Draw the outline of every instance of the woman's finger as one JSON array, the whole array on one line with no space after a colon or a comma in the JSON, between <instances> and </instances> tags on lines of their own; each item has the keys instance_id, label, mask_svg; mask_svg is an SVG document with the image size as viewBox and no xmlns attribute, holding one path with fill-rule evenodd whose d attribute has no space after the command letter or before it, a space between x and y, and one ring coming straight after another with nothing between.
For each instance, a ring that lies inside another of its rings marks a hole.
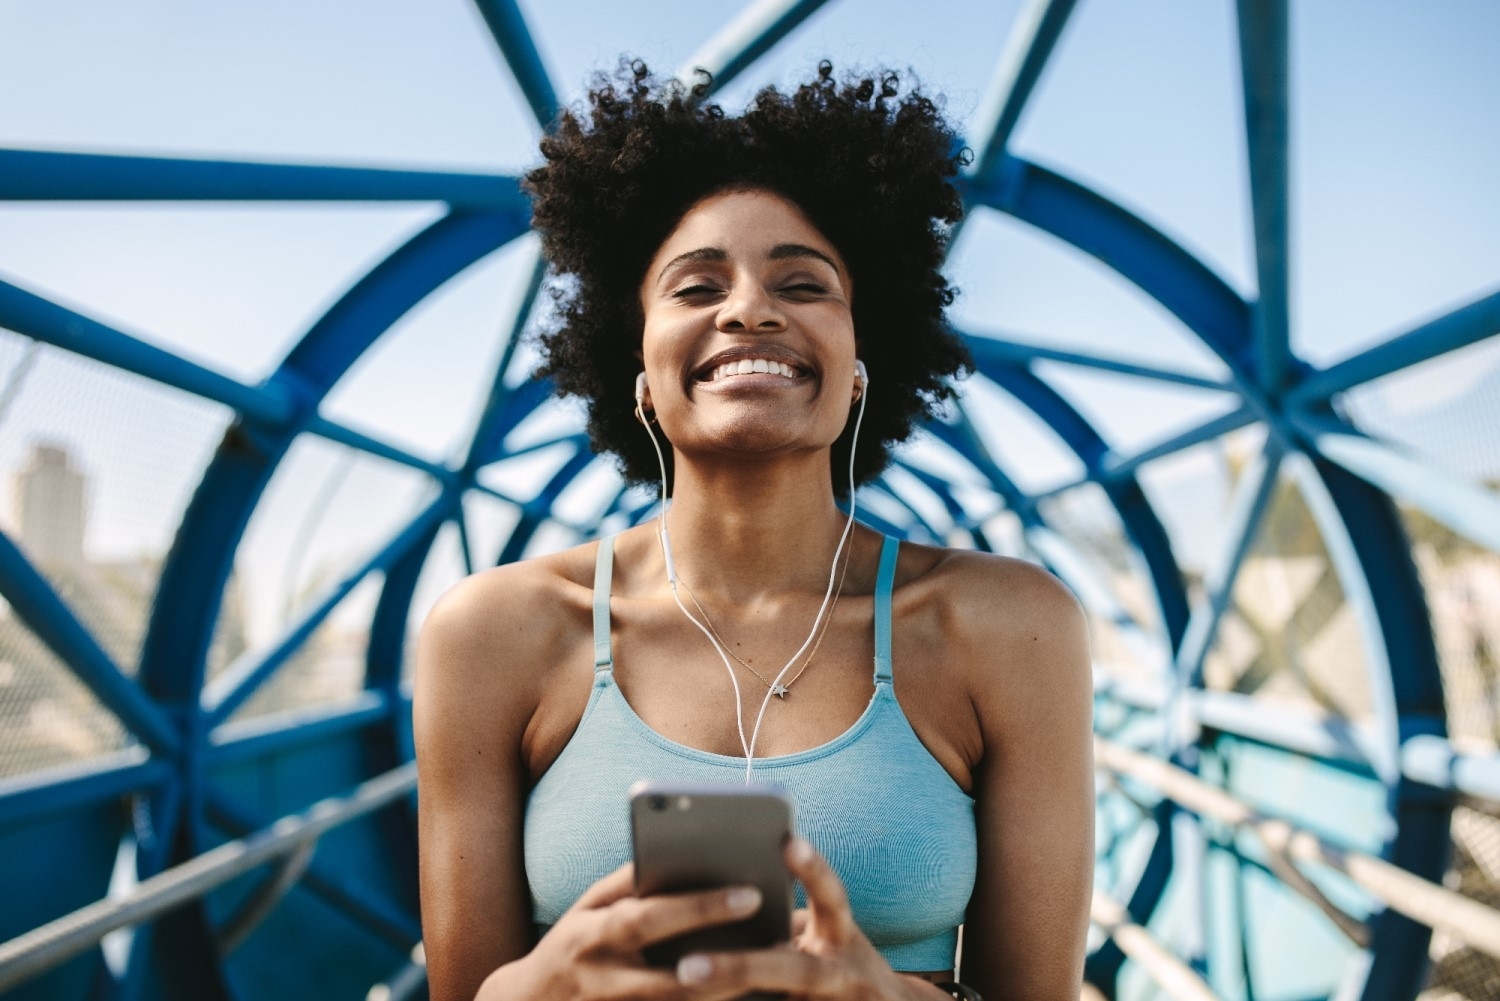
<instances>
[{"instance_id":1,"label":"woman's finger","mask_svg":"<svg viewBox=\"0 0 1500 1001\"><path fill-rule=\"evenodd\" d=\"M796 996L831 997L845 985L834 982L841 976L830 964L816 957L792 950L778 949L712 953L697 953L684 957L675 968L678 982L693 989L695 998L702 996L715 999L740 997L748 990L784 993Z\"/></svg>"},{"instance_id":2,"label":"woman's finger","mask_svg":"<svg viewBox=\"0 0 1500 1001\"><path fill-rule=\"evenodd\" d=\"M696 929L741 920L755 913L761 905L761 894L756 888L744 886L688 893L657 895L645 898L620 899L603 912L605 919L604 937L625 949L635 951Z\"/></svg>"},{"instance_id":3,"label":"woman's finger","mask_svg":"<svg viewBox=\"0 0 1500 1001\"><path fill-rule=\"evenodd\" d=\"M794 939L802 934L806 928L809 921L809 913L807 908L796 908L792 914L792 935Z\"/></svg>"},{"instance_id":4,"label":"woman's finger","mask_svg":"<svg viewBox=\"0 0 1500 1001\"><path fill-rule=\"evenodd\" d=\"M820 931L840 941L844 940L856 929L844 887L838 876L827 862L806 839L797 837L790 840L785 851L785 857L789 870L804 886L812 919L818 924Z\"/></svg>"}]
</instances>

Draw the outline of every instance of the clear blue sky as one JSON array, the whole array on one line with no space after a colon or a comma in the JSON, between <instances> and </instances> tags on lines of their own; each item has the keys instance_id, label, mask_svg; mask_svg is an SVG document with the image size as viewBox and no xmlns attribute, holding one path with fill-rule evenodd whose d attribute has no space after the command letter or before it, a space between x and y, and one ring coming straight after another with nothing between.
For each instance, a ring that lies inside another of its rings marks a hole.
<instances>
[{"instance_id":1,"label":"clear blue sky","mask_svg":"<svg viewBox=\"0 0 1500 1001\"><path fill-rule=\"evenodd\" d=\"M534 161L537 131L475 10L464 0L268 0L255 4L0 0L0 146L517 172ZM1500 5L1489 0L1303 0L1293 3L1293 327L1297 350L1320 365L1500 285L1500 75L1493 71ZM262 378L337 293L436 212L434 207L0 205L0 275L246 380ZM1015 149L1121 200L1198 253L1240 292L1254 294L1234 18L1229 0L1082 0L1015 138ZM40 433L67 440L94 482L90 547L104 554L160 550L222 425L199 407L158 408L152 397L46 358L0 430L0 472L14 470L29 440ZM985 218L968 227L951 267L965 293L955 315L968 328L1214 371L1217 364L1159 309L1092 262L1010 221ZM463 275L412 315L337 388L326 411L433 456L449 454L471 421L522 256L513 248ZM840 65L911 67L962 123L975 111L1018 5L1012 0L833 0L722 98L734 109L761 83L799 79L823 56ZM741 7L730 0L666 0L629 4L599 0L533 0L522 4L561 92L576 99L589 74L629 51L670 72ZM1055 371L1058 386L1128 451L1227 405L1228 401ZM1003 448L1023 483L1038 485L1066 476L1070 462L999 403ZM1412 400L1440 403L1500 366L1495 351L1407 385ZM355 472L358 492L409 501L417 487L396 474ZM0 340L0 379L19 356L14 337ZM310 487L288 489L287 510L307 505ZM267 541L267 574L286 554Z\"/></svg>"}]
</instances>

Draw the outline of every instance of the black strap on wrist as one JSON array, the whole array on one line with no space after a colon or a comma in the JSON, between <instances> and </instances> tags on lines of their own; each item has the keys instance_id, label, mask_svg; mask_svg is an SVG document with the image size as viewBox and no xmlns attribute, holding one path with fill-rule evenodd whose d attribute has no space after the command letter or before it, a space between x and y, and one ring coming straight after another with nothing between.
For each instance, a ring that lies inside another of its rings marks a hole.
<instances>
[{"instance_id":1,"label":"black strap on wrist","mask_svg":"<svg viewBox=\"0 0 1500 1001\"><path fill-rule=\"evenodd\" d=\"M949 994L960 1001L983 1001L982 996L974 989L957 982L937 982L935 986Z\"/></svg>"}]
</instances>

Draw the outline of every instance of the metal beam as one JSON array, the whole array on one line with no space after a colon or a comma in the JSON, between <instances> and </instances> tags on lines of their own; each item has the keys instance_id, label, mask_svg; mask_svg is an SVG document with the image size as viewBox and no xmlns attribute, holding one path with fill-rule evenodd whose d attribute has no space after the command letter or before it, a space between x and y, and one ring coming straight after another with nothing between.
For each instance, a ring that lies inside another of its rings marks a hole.
<instances>
[{"instance_id":1,"label":"metal beam","mask_svg":"<svg viewBox=\"0 0 1500 1001\"><path fill-rule=\"evenodd\" d=\"M530 253L531 261L520 281L520 292L510 319L505 341L486 402L481 412L462 467L462 477L467 482L473 482L475 472L498 454L504 438L519 422L532 413L554 389L550 380L529 379L514 387L507 386L506 378L547 272L547 263L542 257L539 246L534 246Z\"/></svg>"},{"instance_id":2,"label":"metal beam","mask_svg":"<svg viewBox=\"0 0 1500 1001\"><path fill-rule=\"evenodd\" d=\"M0 530L0 592L18 617L120 721L124 727L155 751L170 754L180 746L180 736L165 712L142 692L135 682L124 674L38 570L31 563L7 534Z\"/></svg>"},{"instance_id":3,"label":"metal beam","mask_svg":"<svg viewBox=\"0 0 1500 1001\"><path fill-rule=\"evenodd\" d=\"M955 407L956 417L952 423L941 420L930 421L925 428L937 439L952 448L971 463L986 477L991 487L1023 521L1035 518L1032 501L1000 466L992 456L961 402Z\"/></svg>"},{"instance_id":4,"label":"metal beam","mask_svg":"<svg viewBox=\"0 0 1500 1001\"><path fill-rule=\"evenodd\" d=\"M1056 390L1027 369L1008 364L997 365L976 357L977 369L1031 410L1056 433L1080 459L1091 476L1096 476L1103 459L1110 451L1108 445L1087 420Z\"/></svg>"},{"instance_id":5,"label":"metal beam","mask_svg":"<svg viewBox=\"0 0 1500 1001\"><path fill-rule=\"evenodd\" d=\"M1101 462L1098 475L1105 480L1115 480L1125 476L1131 476L1145 464L1221 437L1255 422L1256 418L1252 408L1242 406L1229 413L1215 418L1199 426L1180 433L1130 456L1108 455Z\"/></svg>"},{"instance_id":6,"label":"metal beam","mask_svg":"<svg viewBox=\"0 0 1500 1001\"><path fill-rule=\"evenodd\" d=\"M207 725L213 727L223 722L302 646L329 614L372 572L386 568L403 557L430 527L446 518L457 501L455 494L444 491L365 563L350 573L302 616L274 646L262 653L250 656L231 665L202 693L201 702Z\"/></svg>"},{"instance_id":7,"label":"metal beam","mask_svg":"<svg viewBox=\"0 0 1500 1001\"><path fill-rule=\"evenodd\" d=\"M348 797L325 799L303 813L287 817L243 840L231 841L159 875L143 881L123 897L100 900L0 945L0 991L8 990L94 946L110 931L148 921L205 895L231 879L297 850L303 844L314 843L327 831L383 807L416 787L415 765L407 765L362 783Z\"/></svg>"},{"instance_id":8,"label":"metal beam","mask_svg":"<svg viewBox=\"0 0 1500 1001\"><path fill-rule=\"evenodd\" d=\"M330 868L326 854L322 860L314 856L301 881L301 888L323 900L398 949L407 949L421 937L420 921L399 904L373 888L370 882ZM255 832L275 827L268 818L243 806L218 788L209 791L207 811L212 825L237 838L255 837ZM366 822L374 823L397 812L397 808L377 813ZM406 789L408 803L415 792L414 784ZM412 768L411 762L403 762L399 771Z\"/></svg>"},{"instance_id":9,"label":"metal beam","mask_svg":"<svg viewBox=\"0 0 1500 1001\"><path fill-rule=\"evenodd\" d=\"M445 487L457 485L459 473L441 464L429 461L368 435L319 416L314 416L304 424L304 431L329 441L348 446L354 449L428 474Z\"/></svg>"},{"instance_id":10,"label":"metal beam","mask_svg":"<svg viewBox=\"0 0 1500 1001\"><path fill-rule=\"evenodd\" d=\"M536 120L546 130L557 117L560 106L551 78L524 17L515 0L473 0L489 29Z\"/></svg>"},{"instance_id":11,"label":"metal beam","mask_svg":"<svg viewBox=\"0 0 1500 1001\"><path fill-rule=\"evenodd\" d=\"M1285 397L1287 406L1307 408L1331 398L1336 394L1488 338L1500 332L1500 291L1496 291L1464 305L1442 316L1399 334L1350 358L1305 376Z\"/></svg>"},{"instance_id":12,"label":"metal beam","mask_svg":"<svg viewBox=\"0 0 1500 1001\"><path fill-rule=\"evenodd\" d=\"M683 64L677 75L678 79L691 84L698 69L706 70L712 77L707 93L717 91L772 48L783 38L824 5L827 0L753 0L720 31L696 50Z\"/></svg>"},{"instance_id":13,"label":"metal beam","mask_svg":"<svg viewBox=\"0 0 1500 1001\"><path fill-rule=\"evenodd\" d=\"M1250 342L1250 308L1230 286L1202 262L1158 230L1109 199L1051 170L1007 154L991 178L972 181L966 194L968 203L988 206L1027 222L1097 259L1152 297L1193 331L1228 367L1235 385L1259 411L1270 411L1245 360Z\"/></svg>"},{"instance_id":14,"label":"metal beam","mask_svg":"<svg viewBox=\"0 0 1500 1001\"><path fill-rule=\"evenodd\" d=\"M1058 349L1038 344L1001 338L988 334L959 332L974 356L996 364L1026 365L1034 360L1046 360L1124 375L1224 392L1238 392L1232 383L1179 371L1144 365L1124 360Z\"/></svg>"},{"instance_id":15,"label":"metal beam","mask_svg":"<svg viewBox=\"0 0 1500 1001\"><path fill-rule=\"evenodd\" d=\"M101 801L129 795L157 787L172 777L172 766L167 760L149 758L145 748L133 748L89 760L32 772L0 781L0 826L8 827L66 812L88 807Z\"/></svg>"},{"instance_id":16,"label":"metal beam","mask_svg":"<svg viewBox=\"0 0 1500 1001\"><path fill-rule=\"evenodd\" d=\"M1287 386L1293 366L1289 337L1289 242L1288 9L1286 0L1238 0L1237 5L1252 215L1259 295L1252 309L1255 370L1261 386L1274 399Z\"/></svg>"},{"instance_id":17,"label":"metal beam","mask_svg":"<svg viewBox=\"0 0 1500 1001\"><path fill-rule=\"evenodd\" d=\"M1266 449L1243 471L1225 519L1225 535L1223 551L1204 577L1205 598L1193 611L1177 657L1176 668L1179 681L1184 687L1201 688L1203 662L1232 599L1233 589L1243 562L1255 540L1257 531L1275 490L1281 454L1274 441L1268 441Z\"/></svg>"},{"instance_id":18,"label":"metal beam","mask_svg":"<svg viewBox=\"0 0 1500 1001\"><path fill-rule=\"evenodd\" d=\"M1322 420L1303 414L1293 414L1293 420L1306 431L1318 453L1397 499L1413 505L1454 531L1491 551L1500 551L1500 495L1465 478L1448 472L1407 454L1390 445L1356 433L1335 421Z\"/></svg>"},{"instance_id":19,"label":"metal beam","mask_svg":"<svg viewBox=\"0 0 1500 1001\"><path fill-rule=\"evenodd\" d=\"M1254 412L1246 407L1242 407L1190 429L1134 454L1125 457L1111 452L1102 457L1098 468L1081 479L1064 483L1037 494L1032 499L1037 502L1052 498L1092 482L1104 484L1131 477L1145 464L1218 438L1255 422Z\"/></svg>"},{"instance_id":20,"label":"metal beam","mask_svg":"<svg viewBox=\"0 0 1500 1001\"><path fill-rule=\"evenodd\" d=\"M1075 6L1075 0L1031 0L1018 14L1011 28L987 91L975 115L975 157L967 173L979 179L988 178L1001 162L1011 135L1030 97Z\"/></svg>"},{"instance_id":21,"label":"metal beam","mask_svg":"<svg viewBox=\"0 0 1500 1001\"><path fill-rule=\"evenodd\" d=\"M249 386L148 343L0 279L0 326L36 340L227 406L255 420L275 424L288 420L294 410L291 396L279 385Z\"/></svg>"},{"instance_id":22,"label":"metal beam","mask_svg":"<svg viewBox=\"0 0 1500 1001\"><path fill-rule=\"evenodd\" d=\"M1444 735L1446 715L1442 681L1425 595L1398 512L1388 496L1321 456L1308 462L1295 453L1286 460L1318 525L1348 602L1357 609L1363 642L1370 661L1372 699L1380 742L1371 763L1388 787L1388 808L1395 821L1395 835L1382 854L1401 868L1437 883L1443 879L1450 845L1450 802L1402 776L1397 758L1402 731L1416 723L1429 733ZM1389 910L1373 919L1372 961L1364 983L1363 1001L1398 1001L1416 996L1426 970L1430 930L1406 916Z\"/></svg>"},{"instance_id":23,"label":"metal beam","mask_svg":"<svg viewBox=\"0 0 1500 1001\"><path fill-rule=\"evenodd\" d=\"M1500 754L1470 755L1458 753L1448 739L1434 735L1416 735L1404 741L1401 751L1402 772L1410 779L1442 789L1451 790L1493 802L1500 801Z\"/></svg>"},{"instance_id":24,"label":"metal beam","mask_svg":"<svg viewBox=\"0 0 1500 1001\"><path fill-rule=\"evenodd\" d=\"M1233 738L1312 759L1369 778L1379 779L1371 763L1378 755L1379 735L1369 726L1351 723L1340 717L1271 704L1265 700L1233 692L1200 689L1183 693L1183 709L1200 728L1217 731ZM1129 707L1160 714L1168 700L1164 685L1118 680L1102 669L1094 672L1095 695Z\"/></svg>"},{"instance_id":25,"label":"metal beam","mask_svg":"<svg viewBox=\"0 0 1500 1001\"><path fill-rule=\"evenodd\" d=\"M530 213L516 176L319 165L296 165L182 158L0 149L0 201L137 201L444 202L454 207Z\"/></svg>"},{"instance_id":26,"label":"metal beam","mask_svg":"<svg viewBox=\"0 0 1500 1001\"><path fill-rule=\"evenodd\" d=\"M210 732L206 764L210 769L253 760L325 740L389 720L392 714L391 703L383 692L366 690L350 698L330 705L319 705L240 720L224 722Z\"/></svg>"}]
</instances>

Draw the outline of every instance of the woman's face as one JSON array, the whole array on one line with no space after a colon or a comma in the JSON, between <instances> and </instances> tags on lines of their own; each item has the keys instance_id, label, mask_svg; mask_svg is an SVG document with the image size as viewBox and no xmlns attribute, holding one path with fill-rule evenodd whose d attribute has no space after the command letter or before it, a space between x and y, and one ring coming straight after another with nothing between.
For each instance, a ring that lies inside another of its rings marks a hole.
<instances>
[{"instance_id":1,"label":"woman's face","mask_svg":"<svg viewBox=\"0 0 1500 1001\"><path fill-rule=\"evenodd\" d=\"M825 449L836 439L847 421L854 396L855 339L849 274L837 251L792 202L764 190L736 190L708 196L690 209L658 250L639 289L644 318L642 359L649 383L647 405L679 453L758 454Z\"/></svg>"}]
</instances>

